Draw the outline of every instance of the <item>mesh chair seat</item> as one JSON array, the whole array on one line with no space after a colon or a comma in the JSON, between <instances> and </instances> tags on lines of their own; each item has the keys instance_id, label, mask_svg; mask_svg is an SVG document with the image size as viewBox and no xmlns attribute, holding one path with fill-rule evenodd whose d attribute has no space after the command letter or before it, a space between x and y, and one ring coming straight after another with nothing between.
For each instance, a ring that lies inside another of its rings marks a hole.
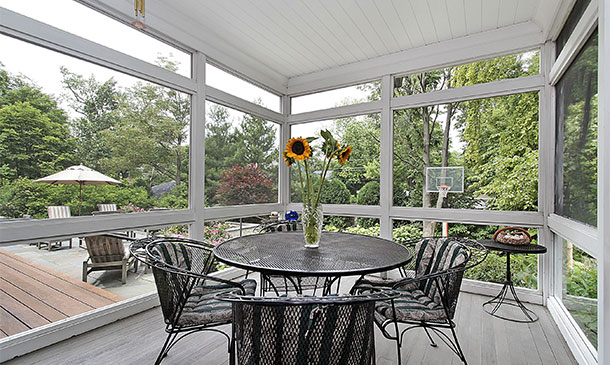
<instances>
[{"instance_id":1,"label":"mesh chair seat","mask_svg":"<svg viewBox=\"0 0 610 365\"><path fill-rule=\"evenodd\" d=\"M195 287L189 297L176 324L178 327L197 326L206 324L223 323L230 323L232 319L232 308L230 303L219 301L216 297L217 295L228 291L237 293L235 288L224 284L219 284L215 285L208 285ZM247 279L239 282L245 290L245 295L254 295L256 288L256 281L251 279Z\"/></svg>"}]
</instances>

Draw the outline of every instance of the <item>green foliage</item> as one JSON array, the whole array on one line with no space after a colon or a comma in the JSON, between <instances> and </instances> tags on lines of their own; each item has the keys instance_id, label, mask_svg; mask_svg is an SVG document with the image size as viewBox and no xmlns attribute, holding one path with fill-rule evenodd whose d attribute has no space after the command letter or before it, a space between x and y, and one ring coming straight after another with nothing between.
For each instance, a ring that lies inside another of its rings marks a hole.
<instances>
[{"instance_id":1,"label":"green foliage","mask_svg":"<svg viewBox=\"0 0 610 365\"><path fill-rule=\"evenodd\" d=\"M415 239L422 237L422 226L421 222L416 222L414 223L410 223L401 225L393 229L393 239L395 242L402 243Z\"/></svg>"},{"instance_id":2,"label":"green foliage","mask_svg":"<svg viewBox=\"0 0 610 365\"><path fill-rule=\"evenodd\" d=\"M343 229L337 227L331 226L325 227L325 230L333 232L337 232L340 231L350 233L366 235L378 237L380 232L379 223L366 228L361 226L357 226L347 227Z\"/></svg>"},{"instance_id":3,"label":"green foliage","mask_svg":"<svg viewBox=\"0 0 610 365\"><path fill-rule=\"evenodd\" d=\"M67 123L67 115L58 105L54 98L44 93L37 87L29 84L29 81L22 76L13 76L3 69L0 62L0 179L14 180L19 177L38 178L69 166L74 163L74 140L71 138Z\"/></svg>"},{"instance_id":4,"label":"green foliage","mask_svg":"<svg viewBox=\"0 0 610 365\"><path fill-rule=\"evenodd\" d=\"M118 89L116 80L112 78L104 82L98 82L93 74L88 79L82 75L71 72L63 66L59 69L62 75L62 83L66 92L63 95L69 105L80 116L71 120L71 128L76 141L77 155L80 163L95 169L101 169L101 160L110 157L111 147L106 139L102 137L101 132L111 130L117 123L119 116L119 105L123 96Z\"/></svg>"},{"instance_id":5,"label":"green foliage","mask_svg":"<svg viewBox=\"0 0 610 365\"><path fill-rule=\"evenodd\" d=\"M597 263L595 260L588 258L584 258L582 262L574 260L572 270L568 274L566 279L567 285L566 292L570 295L589 298L597 298Z\"/></svg>"},{"instance_id":6,"label":"green foliage","mask_svg":"<svg viewBox=\"0 0 610 365\"><path fill-rule=\"evenodd\" d=\"M349 204L351 196L349 191L343 182L339 179L337 178L326 181L322 190L320 200L322 204ZM340 228L344 228L353 225L353 218L349 217L337 217L324 215L324 225L335 226Z\"/></svg>"},{"instance_id":7,"label":"green foliage","mask_svg":"<svg viewBox=\"0 0 610 365\"><path fill-rule=\"evenodd\" d=\"M356 202L360 205L380 205L380 185L378 181L370 181L363 186L358 193ZM363 227L368 228L373 226L379 220L375 218L365 218L357 217L356 220L356 224Z\"/></svg>"},{"instance_id":8,"label":"green foliage","mask_svg":"<svg viewBox=\"0 0 610 365\"><path fill-rule=\"evenodd\" d=\"M484 262L466 271L463 277L468 279L492 282L502 284L506 279L506 257L494 251L490 251ZM533 289L537 289L537 255L511 255L511 264L512 278L515 286L523 287Z\"/></svg>"},{"instance_id":9,"label":"green foliage","mask_svg":"<svg viewBox=\"0 0 610 365\"><path fill-rule=\"evenodd\" d=\"M175 209L188 209L188 184L182 184L175 187L170 193L164 194L157 200L156 206L161 207L167 207Z\"/></svg>"},{"instance_id":10,"label":"green foliage","mask_svg":"<svg viewBox=\"0 0 610 365\"><path fill-rule=\"evenodd\" d=\"M37 219L47 218L46 206L59 205L69 205L73 216L78 214L79 185L53 185L41 183L37 183L25 178L19 178L10 183L6 183L0 186L0 215L13 218L17 218L27 214ZM112 203L122 206L132 203L138 206L148 209L155 205L153 200L148 197L148 193L145 188L136 186L126 182L122 185L116 186L101 185L97 186L83 185L82 215L89 215L92 211L97 210L97 204Z\"/></svg>"}]
</instances>

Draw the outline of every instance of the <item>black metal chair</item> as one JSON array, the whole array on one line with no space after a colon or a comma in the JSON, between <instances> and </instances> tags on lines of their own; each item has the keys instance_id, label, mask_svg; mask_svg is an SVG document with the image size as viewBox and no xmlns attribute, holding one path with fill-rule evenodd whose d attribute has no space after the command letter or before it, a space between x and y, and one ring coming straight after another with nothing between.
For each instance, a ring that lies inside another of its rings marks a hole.
<instances>
[{"instance_id":1,"label":"black metal chair","mask_svg":"<svg viewBox=\"0 0 610 365\"><path fill-rule=\"evenodd\" d=\"M402 293L398 299L377 303L375 321L385 337L396 341L397 348L398 364L401 363L401 347L403 334L412 328L423 327L433 347L437 346L432 337L429 330L433 331L463 362L467 362L456 335L454 317L464 271L481 263L487 257L487 250L477 242L463 238L446 237L437 238L426 238L408 242L407 246L414 249L415 259L401 272L405 277L399 280L381 281L359 280L351 291L358 293L364 293L388 287ZM407 328L400 332L398 323L406 324ZM394 336L388 330L388 326L394 326ZM451 337L441 330L450 329Z\"/></svg>"},{"instance_id":2,"label":"black metal chair","mask_svg":"<svg viewBox=\"0 0 610 365\"><path fill-rule=\"evenodd\" d=\"M267 291L273 291L279 295L281 291L287 294L291 291L295 291L298 286L302 290L312 290L314 296L319 286L327 287L333 283L331 278L309 276L299 277L287 277L279 275L269 275L261 274L261 280L260 293L263 297ZM301 231L302 227L300 222L287 220L274 220L262 224L258 229L258 233ZM337 291L339 284L337 283ZM247 272L246 277L249 276Z\"/></svg>"},{"instance_id":3,"label":"black metal chair","mask_svg":"<svg viewBox=\"0 0 610 365\"><path fill-rule=\"evenodd\" d=\"M232 361L234 343L233 338L215 327L230 323L232 319L232 309L230 304L216 300L216 295L223 293L234 293L244 295L254 295L257 283L253 280L244 280L238 283L214 277L208 275L216 265L212 252L213 246L207 243L183 238L169 238L148 238L136 241L130 246L130 250L134 256L146 264L151 266L155 281L168 336L154 364L159 364L177 342L189 334L201 331L212 331L224 335L228 341L228 350Z\"/></svg>"},{"instance_id":4,"label":"black metal chair","mask_svg":"<svg viewBox=\"0 0 610 365\"><path fill-rule=\"evenodd\" d=\"M376 301L396 298L397 294L392 291L359 296L293 297L250 297L231 294L222 294L218 298L233 303L233 327L239 364L276 365L305 365L314 364L337 365L366 365L373 364L375 360L373 319Z\"/></svg>"}]
</instances>

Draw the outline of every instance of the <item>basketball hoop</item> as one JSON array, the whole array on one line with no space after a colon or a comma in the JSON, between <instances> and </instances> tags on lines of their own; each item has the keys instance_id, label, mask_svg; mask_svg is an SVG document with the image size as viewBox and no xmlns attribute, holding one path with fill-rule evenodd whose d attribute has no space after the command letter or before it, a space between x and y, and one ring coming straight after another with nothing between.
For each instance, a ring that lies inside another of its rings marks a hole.
<instances>
[{"instance_id":1,"label":"basketball hoop","mask_svg":"<svg viewBox=\"0 0 610 365\"><path fill-rule=\"evenodd\" d=\"M438 190L440 198L446 198L448 193L451 188L451 186L447 185L438 185L440 186L436 186Z\"/></svg>"}]
</instances>

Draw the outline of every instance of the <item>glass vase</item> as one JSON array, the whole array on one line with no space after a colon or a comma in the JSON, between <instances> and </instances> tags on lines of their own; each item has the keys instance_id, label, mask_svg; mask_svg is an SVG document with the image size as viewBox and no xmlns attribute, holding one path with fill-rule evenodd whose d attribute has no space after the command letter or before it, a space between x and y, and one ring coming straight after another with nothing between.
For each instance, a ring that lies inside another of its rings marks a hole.
<instances>
[{"instance_id":1,"label":"glass vase","mask_svg":"<svg viewBox=\"0 0 610 365\"><path fill-rule=\"evenodd\" d=\"M317 207L313 207L308 204L304 204L301 219L303 228L304 238L305 243L304 246L306 248L318 248L321 236L323 223L323 211L321 203Z\"/></svg>"}]
</instances>

